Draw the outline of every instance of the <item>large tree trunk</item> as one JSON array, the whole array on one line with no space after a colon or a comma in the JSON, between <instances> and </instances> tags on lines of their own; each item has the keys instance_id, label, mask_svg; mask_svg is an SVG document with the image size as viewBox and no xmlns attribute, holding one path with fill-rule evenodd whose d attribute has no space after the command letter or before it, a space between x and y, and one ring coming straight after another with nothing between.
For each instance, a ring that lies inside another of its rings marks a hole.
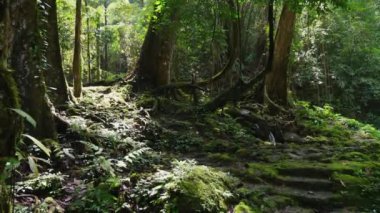
<instances>
[{"instance_id":1,"label":"large tree trunk","mask_svg":"<svg viewBox=\"0 0 380 213\"><path fill-rule=\"evenodd\" d=\"M31 134L39 138L48 138L55 139L57 138L56 129L54 123L51 103L50 102L46 94L46 87L41 67L43 66L44 56L42 45L43 41L40 35L38 27L39 18L38 13L37 0L20 0L18 1L10 1L10 5L12 9L11 14L13 36L11 56L11 65L13 70L15 70L15 79L17 81L22 103L22 109L29 114L36 120L37 124L36 128L30 129Z\"/></svg>"},{"instance_id":2,"label":"large tree trunk","mask_svg":"<svg viewBox=\"0 0 380 213\"><path fill-rule=\"evenodd\" d=\"M12 74L8 67L7 61L8 57L8 41L10 32L9 23L9 6L8 4L9 0L0 0L0 175L3 175L4 168L6 163L9 159L7 159L15 156L15 146L19 139L22 128L22 122L20 117L9 109L14 108L20 108L16 83L13 78ZM12 212L12 197L10 195L4 182L0 181L0 211L5 213Z\"/></svg>"},{"instance_id":3,"label":"large tree trunk","mask_svg":"<svg viewBox=\"0 0 380 213\"><path fill-rule=\"evenodd\" d=\"M165 8L158 15L157 13L153 16L157 18L151 20L145 38L135 72L137 83L137 89L155 88L169 84L171 79L171 64L176 38L176 32L178 28L179 10L178 6L173 5L171 8ZM170 20L162 20L167 18Z\"/></svg>"},{"instance_id":4,"label":"large tree trunk","mask_svg":"<svg viewBox=\"0 0 380 213\"><path fill-rule=\"evenodd\" d=\"M296 18L296 13L293 11L285 4L282 11L276 36L275 40L274 53L272 65L270 71L266 75L265 84L265 88L267 96L267 101L272 102L284 106L288 105L287 98L287 69L289 58L290 50L292 42Z\"/></svg>"},{"instance_id":5,"label":"large tree trunk","mask_svg":"<svg viewBox=\"0 0 380 213\"><path fill-rule=\"evenodd\" d=\"M82 92L82 68L81 47L81 37L82 25L81 21L82 19L81 10L82 4L81 0L76 0L76 9L75 30L75 39L74 52L73 63L74 89L74 96L76 97L80 97Z\"/></svg>"},{"instance_id":6,"label":"large tree trunk","mask_svg":"<svg viewBox=\"0 0 380 213\"><path fill-rule=\"evenodd\" d=\"M47 5L47 23L46 29L47 33L46 38L48 46L47 45L46 55L48 66L44 74L48 88L52 89L48 90L49 96L54 104L54 105L58 106L67 105L70 101L70 94L67 82L64 73L62 63L61 51L59 41L58 29L57 18L57 11L56 0L43 0L44 4Z\"/></svg>"}]
</instances>

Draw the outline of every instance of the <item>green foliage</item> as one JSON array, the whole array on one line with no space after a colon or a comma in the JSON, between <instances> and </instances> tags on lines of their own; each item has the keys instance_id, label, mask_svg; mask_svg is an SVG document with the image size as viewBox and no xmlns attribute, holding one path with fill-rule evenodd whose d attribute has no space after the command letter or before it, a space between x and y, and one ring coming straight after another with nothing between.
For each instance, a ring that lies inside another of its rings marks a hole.
<instances>
[{"instance_id":1,"label":"green foliage","mask_svg":"<svg viewBox=\"0 0 380 213\"><path fill-rule=\"evenodd\" d=\"M379 203L380 199L378 195L379 195L380 191L380 175L379 164L369 161L364 162L360 163L356 163L352 161L347 161L349 162L345 162L345 167L354 169L355 173L347 174L340 172L335 172L332 178L336 183L340 191L340 199L346 203L353 203L360 207L362 210L369 211L373 211L380 208Z\"/></svg>"},{"instance_id":2,"label":"green foliage","mask_svg":"<svg viewBox=\"0 0 380 213\"><path fill-rule=\"evenodd\" d=\"M380 131L370 125L362 123L353 119L349 119L339 114L333 112L333 108L327 104L323 107L312 106L306 102L296 102L297 109L295 113L296 113L297 122L305 126L307 132L316 135L319 137L325 137L329 140L334 141L345 142L343 141L349 142L352 140L359 140L355 142L360 142L366 139L371 139L380 140Z\"/></svg>"},{"instance_id":3,"label":"green foliage","mask_svg":"<svg viewBox=\"0 0 380 213\"><path fill-rule=\"evenodd\" d=\"M294 45L293 67L295 68L292 78L292 83L299 97L317 104L329 103L340 112L347 115L360 117L363 120L374 121L379 114L378 107L378 100L380 96L380 79L378 74L380 61L380 52L377 47L377 42L380 35L378 30L378 25L373 23L379 23L380 17L378 14L379 4L372 0L368 1L350 0L345 9L336 9L332 12L323 15L319 15L310 10L305 10L300 17L297 29L297 33ZM368 115L372 115L372 120Z\"/></svg>"},{"instance_id":4,"label":"green foliage","mask_svg":"<svg viewBox=\"0 0 380 213\"><path fill-rule=\"evenodd\" d=\"M241 124L238 123L235 119L230 116L226 114L220 114L222 115L214 114L209 114L205 115L204 121L209 127L211 132L214 132L215 135L225 136L226 138L231 137L235 139L236 140L240 140L242 141L247 140L252 140L252 134L251 136L247 130L248 129L243 128ZM232 143L231 146L233 146Z\"/></svg>"},{"instance_id":5,"label":"green foliage","mask_svg":"<svg viewBox=\"0 0 380 213\"><path fill-rule=\"evenodd\" d=\"M24 111L20 109L10 109L15 112L23 118L34 127L36 127L37 123L36 122L29 114Z\"/></svg>"},{"instance_id":6,"label":"green foliage","mask_svg":"<svg viewBox=\"0 0 380 213\"><path fill-rule=\"evenodd\" d=\"M146 212L158 211L165 212L224 212L228 210L229 201L232 197L232 191L235 181L233 178L224 173L215 170L205 166L198 166L192 161L178 161L173 163L174 168L170 172L164 171L160 171L149 177L138 182L134 192L140 208L139 211Z\"/></svg>"},{"instance_id":7,"label":"green foliage","mask_svg":"<svg viewBox=\"0 0 380 213\"><path fill-rule=\"evenodd\" d=\"M234 212L239 213L253 213L257 212L255 211L249 206L242 201L243 202L241 202L234 208Z\"/></svg>"},{"instance_id":8,"label":"green foliage","mask_svg":"<svg viewBox=\"0 0 380 213\"><path fill-rule=\"evenodd\" d=\"M227 153L209 153L208 156L209 159L214 162L222 164L222 165L229 164L236 162L236 159L229 154Z\"/></svg>"},{"instance_id":9,"label":"green foliage","mask_svg":"<svg viewBox=\"0 0 380 213\"><path fill-rule=\"evenodd\" d=\"M109 1L106 5L104 1L98 1L88 0L88 6L83 8L82 29L82 41L84 46L83 51L83 60L85 64L90 63L93 81L94 75L97 69L97 58L100 59L100 77L107 80L114 79L114 75L121 75L125 76L126 71L133 70L138 58L141 46L144 39L145 33L147 26L145 17L149 11L150 3L144 7L140 7L138 3L130 3L130 1L118 0ZM75 19L75 1L71 0L59 0L57 1L60 42L62 50L63 62L64 69L69 77L71 77L71 70L73 54L74 27ZM104 70L105 50L106 44L108 47L108 70ZM83 66L84 70L84 82L88 81L88 71L87 66ZM90 50L86 49L88 41L90 44ZM87 50L90 52L90 58L88 58ZM107 25L105 25L106 14L107 16ZM90 24L87 27L87 18ZM96 52L98 47L100 52Z\"/></svg>"},{"instance_id":10,"label":"green foliage","mask_svg":"<svg viewBox=\"0 0 380 213\"><path fill-rule=\"evenodd\" d=\"M51 150L45 146L42 142L32 136L27 134L23 134L24 137L29 139L31 141L40 149L49 157L50 157Z\"/></svg>"},{"instance_id":11,"label":"green foliage","mask_svg":"<svg viewBox=\"0 0 380 213\"><path fill-rule=\"evenodd\" d=\"M70 211L75 212L81 211L88 212L100 212L98 213L114 212L121 206L121 202L118 198L115 192L120 188L121 184L121 180L117 178L108 178L98 185L94 187L93 184L88 184L87 190L83 196L72 204L69 208Z\"/></svg>"},{"instance_id":12,"label":"green foliage","mask_svg":"<svg viewBox=\"0 0 380 213\"><path fill-rule=\"evenodd\" d=\"M65 176L60 173L44 173L34 178L24 181L21 182L17 182L15 188L18 193L26 193L43 194L56 195L60 193Z\"/></svg>"}]
</instances>

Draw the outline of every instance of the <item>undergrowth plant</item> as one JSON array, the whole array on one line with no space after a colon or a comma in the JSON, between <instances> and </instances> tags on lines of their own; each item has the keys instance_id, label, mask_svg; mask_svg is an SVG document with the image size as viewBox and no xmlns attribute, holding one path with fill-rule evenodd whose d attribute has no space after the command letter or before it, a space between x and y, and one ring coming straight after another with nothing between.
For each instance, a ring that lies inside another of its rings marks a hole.
<instances>
[{"instance_id":1,"label":"undergrowth plant","mask_svg":"<svg viewBox=\"0 0 380 213\"><path fill-rule=\"evenodd\" d=\"M141 212L198 212L227 212L233 196L233 189L236 183L235 179L224 173L208 167L196 165L195 161L174 161L172 171L159 171L147 178L140 180L134 190L132 197L136 200L138 208L136 211Z\"/></svg>"},{"instance_id":2,"label":"undergrowth plant","mask_svg":"<svg viewBox=\"0 0 380 213\"><path fill-rule=\"evenodd\" d=\"M373 139L379 141L380 139L380 131L371 125L362 123L354 119L350 119L343 116L335 112L331 106L327 105L323 107L313 106L309 103L300 101L301 102L296 102L296 108L295 113L297 122L305 127L309 132L320 136L318 137L324 136L328 138L333 141L342 142L352 142L352 140Z\"/></svg>"}]
</instances>

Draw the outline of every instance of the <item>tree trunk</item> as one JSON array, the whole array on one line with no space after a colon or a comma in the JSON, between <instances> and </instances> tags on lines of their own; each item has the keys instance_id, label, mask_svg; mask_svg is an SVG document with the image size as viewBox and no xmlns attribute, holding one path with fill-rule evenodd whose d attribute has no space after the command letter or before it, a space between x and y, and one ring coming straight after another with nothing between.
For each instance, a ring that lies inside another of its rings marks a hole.
<instances>
[{"instance_id":1,"label":"tree trunk","mask_svg":"<svg viewBox=\"0 0 380 213\"><path fill-rule=\"evenodd\" d=\"M54 104L54 105L58 106L67 105L70 101L70 93L66 79L64 73L62 63L61 51L59 41L58 29L57 16L57 11L56 0L43 0L43 2L46 6L47 10L46 34L47 38L46 39L48 45L46 49L46 57L48 64L47 69L44 70L44 75L46 80L46 84L50 90L48 90L49 96Z\"/></svg>"},{"instance_id":2,"label":"tree trunk","mask_svg":"<svg viewBox=\"0 0 380 213\"><path fill-rule=\"evenodd\" d=\"M52 112L52 106L46 94L46 89L45 82L41 68L46 60L44 57L45 54L42 47L43 40L40 36L38 27L41 16L39 16L37 2L36 0L21 0L17 1L11 1L10 5L12 9L11 14L13 36L9 36L13 39L12 44L11 59L10 59L12 68L15 72L15 78L17 82L22 103L22 109L29 114L36 120L37 124L36 128L29 129L31 134L38 138L47 138L56 139L57 135Z\"/></svg>"},{"instance_id":3,"label":"tree trunk","mask_svg":"<svg viewBox=\"0 0 380 213\"><path fill-rule=\"evenodd\" d=\"M8 67L7 61L8 57L8 41L10 32L9 23L10 25L9 12L9 0L0 0L0 175L3 175L6 162L10 159L7 159L15 156L15 145L19 140L22 129L22 122L20 117L10 110L12 108L20 108L16 83L13 78L12 74ZM10 195L4 182L0 181L0 211L5 213L12 212L12 197Z\"/></svg>"},{"instance_id":4,"label":"tree trunk","mask_svg":"<svg viewBox=\"0 0 380 213\"><path fill-rule=\"evenodd\" d=\"M81 47L81 37L82 25L81 21L82 19L81 10L82 4L81 0L76 0L76 9L75 30L75 42L74 49L73 66L74 86L74 96L76 97L80 97L82 92L82 68Z\"/></svg>"},{"instance_id":5,"label":"tree trunk","mask_svg":"<svg viewBox=\"0 0 380 213\"><path fill-rule=\"evenodd\" d=\"M96 80L99 81L101 80L101 75L100 58L101 58L100 53L100 17L97 17L97 21L96 38L96 70Z\"/></svg>"},{"instance_id":6,"label":"tree trunk","mask_svg":"<svg viewBox=\"0 0 380 213\"><path fill-rule=\"evenodd\" d=\"M88 83L90 83L92 82L92 78L91 63L91 54L90 43L91 45L90 36L90 22L89 11L88 0L85 0L86 12L87 13L86 24L87 45L87 61L88 79Z\"/></svg>"},{"instance_id":7,"label":"tree trunk","mask_svg":"<svg viewBox=\"0 0 380 213\"><path fill-rule=\"evenodd\" d=\"M108 71L108 39L108 33L106 33L106 37L104 41L104 65L104 70ZM106 0L104 4L104 26L105 32L107 32L108 20L108 12L109 0Z\"/></svg>"},{"instance_id":8,"label":"tree trunk","mask_svg":"<svg viewBox=\"0 0 380 213\"><path fill-rule=\"evenodd\" d=\"M135 71L138 89L155 88L169 84L171 79L171 65L173 53L175 45L176 36L176 32L178 28L179 10L178 6L173 5L171 8L165 8L159 13L155 12L154 16L158 19L151 19L145 38L137 65ZM167 17L170 20L162 20Z\"/></svg>"},{"instance_id":9,"label":"tree trunk","mask_svg":"<svg viewBox=\"0 0 380 213\"><path fill-rule=\"evenodd\" d=\"M273 62L270 71L266 75L265 84L265 88L267 96L266 98L280 105L285 106L288 104L287 99L287 69L292 41L296 18L296 13L290 10L290 8L285 4L282 11L276 36L275 40Z\"/></svg>"}]
</instances>

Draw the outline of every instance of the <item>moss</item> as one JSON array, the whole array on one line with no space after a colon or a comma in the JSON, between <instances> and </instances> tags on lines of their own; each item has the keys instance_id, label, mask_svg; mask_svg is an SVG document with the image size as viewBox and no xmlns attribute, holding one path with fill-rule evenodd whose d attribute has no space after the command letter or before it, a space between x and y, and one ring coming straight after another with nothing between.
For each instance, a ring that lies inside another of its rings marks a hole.
<instances>
[{"instance_id":1,"label":"moss","mask_svg":"<svg viewBox=\"0 0 380 213\"><path fill-rule=\"evenodd\" d=\"M62 183L64 179L64 176L59 173L55 174L42 174L36 178L17 183L16 186L16 190L18 191L23 190L21 191L38 194L43 194L47 193L51 195L53 195L59 193L61 188L62 188Z\"/></svg>"},{"instance_id":2,"label":"moss","mask_svg":"<svg viewBox=\"0 0 380 213\"><path fill-rule=\"evenodd\" d=\"M201 212L227 212L232 196L231 190L236 184L236 180L224 173L205 166L197 166L194 162L188 161L180 161L174 163L174 167L172 171L168 172L164 171L159 171L151 177L147 179L140 180L137 185L135 192L139 201L138 205L144 208L149 212L157 212L164 209L167 212L182 212L186 213Z\"/></svg>"},{"instance_id":3,"label":"moss","mask_svg":"<svg viewBox=\"0 0 380 213\"><path fill-rule=\"evenodd\" d=\"M155 104L157 100L154 97L154 96L148 94L144 94L139 96L136 102L136 106L138 107L147 108L152 108Z\"/></svg>"},{"instance_id":4,"label":"moss","mask_svg":"<svg viewBox=\"0 0 380 213\"><path fill-rule=\"evenodd\" d=\"M349 186L353 187L352 186L364 185L368 183L369 182L360 177L355 176L346 174L335 173L332 178L333 178L333 180L339 184L340 184L344 187Z\"/></svg>"},{"instance_id":5,"label":"moss","mask_svg":"<svg viewBox=\"0 0 380 213\"><path fill-rule=\"evenodd\" d=\"M363 202L365 198L363 196L363 190L362 190L364 186L369 184L367 180L363 178L355 176L344 174L335 173L333 177L333 181L336 183L336 187L339 189L339 193L340 197L338 199L345 203L349 203L357 205Z\"/></svg>"},{"instance_id":6,"label":"moss","mask_svg":"<svg viewBox=\"0 0 380 213\"><path fill-rule=\"evenodd\" d=\"M236 160L236 159L227 153L209 153L208 156L208 158L212 161L220 163L225 163L229 164L235 162Z\"/></svg>"},{"instance_id":7,"label":"moss","mask_svg":"<svg viewBox=\"0 0 380 213\"><path fill-rule=\"evenodd\" d=\"M262 177L263 178L274 178L278 176L278 172L276 168L272 165L268 164L252 163L250 163L249 162L248 167L245 173L245 178L255 181L260 181Z\"/></svg>"},{"instance_id":8,"label":"moss","mask_svg":"<svg viewBox=\"0 0 380 213\"><path fill-rule=\"evenodd\" d=\"M313 136L309 136L305 139L309 142L317 143L321 143L324 144L329 142L329 139L325 136L319 136L311 137Z\"/></svg>"},{"instance_id":9,"label":"moss","mask_svg":"<svg viewBox=\"0 0 380 213\"><path fill-rule=\"evenodd\" d=\"M237 150L235 154L237 155L235 156L238 156L242 158L247 158L251 157L252 152L253 151L246 148L241 148Z\"/></svg>"},{"instance_id":10,"label":"moss","mask_svg":"<svg viewBox=\"0 0 380 213\"><path fill-rule=\"evenodd\" d=\"M349 153L345 153L341 156L337 158L340 160L344 160L359 161L366 161L370 160L370 157L367 155L363 153L357 152L347 152Z\"/></svg>"},{"instance_id":11,"label":"moss","mask_svg":"<svg viewBox=\"0 0 380 213\"><path fill-rule=\"evenodd\" d=\"M237 213L255 213L256 211L254 210L243 201L241 202L236 206L235 205L234 212Z\"/></svg>"},{"instance_id":12,"label":"moss","mask_svg":"<svg viewBox=\"0 0 380 213\"><path fill-rule=\"evenodd\" d=\"M322 107L311 106L309 103L303 102L296 103L297 107L296 114L296 118L300 124L304 126L308 135L309 134L328 137L330 142L331 141L335 143L350 143L355 142L358 140L367 140L369 139L380 140L380 131L370 125L362 123L356 120L347 118L338 114L333 112L333 108L327 105Z\"/></svg>"},{"instance_id":13,"label":"moss","mask_svg":"<svg viewBox=\"0 0 380 213\"><path fill-rule=\"evenodd\" d=\"M295 201L292 199L288 197L280 195L275 195L273 196L265 197L264 196L263 201L265 204L266 208L268 208L272 210L283 208L290 205L295 205Z\"/></svg>"},{"instance_id":14,"label":"moss","mask_svg":"<svg viewBox=\"0 0 380 213\"><path fill-rule=\"evenodd\" d=\"M209 142L205 144L204 149L205 151L212 152L228 152L232 153L236 151L238 149L237 145L230 141L221 139L214 139L216 140L209 141Z\"/></svg>"}]
</instances>

